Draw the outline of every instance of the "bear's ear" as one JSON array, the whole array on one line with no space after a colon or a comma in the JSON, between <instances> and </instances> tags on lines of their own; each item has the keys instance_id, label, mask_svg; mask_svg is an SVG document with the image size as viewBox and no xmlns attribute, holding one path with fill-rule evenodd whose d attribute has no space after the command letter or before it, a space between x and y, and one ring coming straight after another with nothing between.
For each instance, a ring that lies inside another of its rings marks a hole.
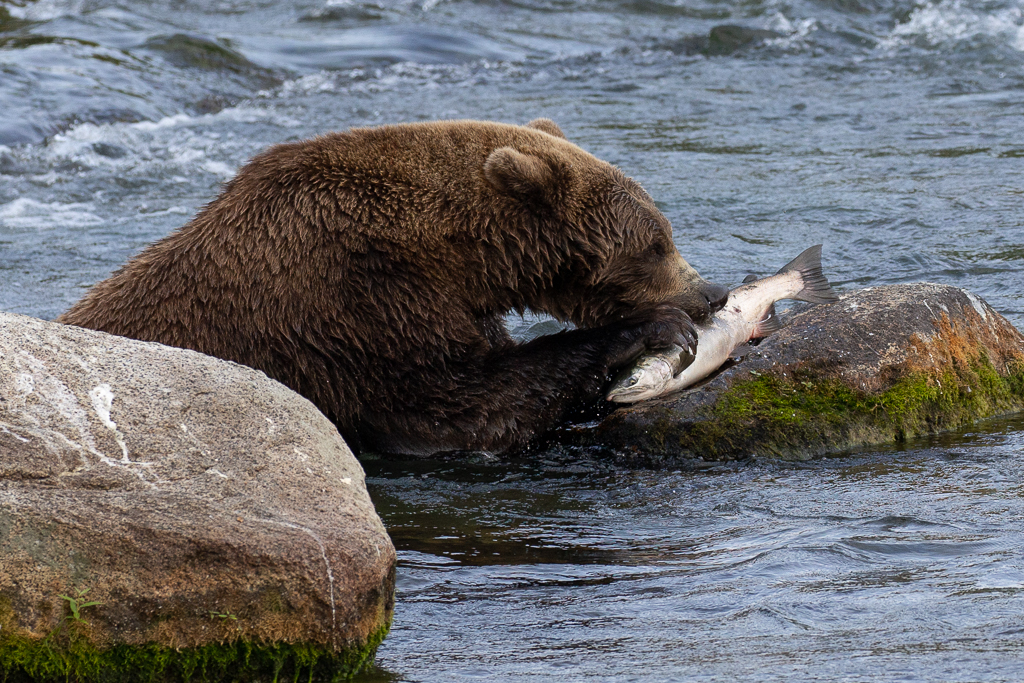
<instances>
[{"instance_id":1,"label":"bear's ear","mask_svg":"<svg viewBox=\"0 0 1024 683\"><path fill-rule=\"evenodd\" d=\"M522 199L546 201L554 190L555 174L551 166L545 161L537 156L521 153L510 147L501 147L491 152L484 165L484 174L489 183L500 192Z\"/></svg>"},{"instance_id":2,"label":"bear's ear","mask_svg":"<svg viewBox=\"0 0 1024 683\"><path fill-rule=\"evenodd\" d=\"M536 129L562 139L566 139L566 137L558 125L550 119L546 118L538 118L529 122L526 126L527 127Z\"/></svg>"}]
</instances>

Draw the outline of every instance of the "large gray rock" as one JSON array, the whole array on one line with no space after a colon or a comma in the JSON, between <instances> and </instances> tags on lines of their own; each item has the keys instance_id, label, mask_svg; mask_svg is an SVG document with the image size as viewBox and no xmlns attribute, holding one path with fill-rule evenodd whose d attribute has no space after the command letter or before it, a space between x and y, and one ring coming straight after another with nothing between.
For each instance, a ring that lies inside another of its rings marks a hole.
<instances>
[{"instance_id":1,"label":"large gray rock","mask_svg":"<svg viewBox=\"0 0 1024 683\"><path fill-rule=\"evenodd\" d=\"M368 660L388 629L393 608L395 551L365 489L363 471L333 426L311 403L252 369L192 352L9 314L0 314L0 672L18 678L87 680L180 679L195 675L244 679L314 673L317 679L353 672Z\"/></svg>"},{"instance_id":2,"label":"large gray rock","mask_svg":"<svg viewBox=\"0 0 1024 683\"><path fill-rule=\"evenodd\" d=\"M978 296L958 288L933 284L912 284L863 289L844 295L838 303L808 308L792 316L787 326L755 347L743 347L734 354L744 358L693 389L617 410L598 423L568 429L565 437L570 443L607 449L621 462L658 466L700 466L752 456L789 459L803 459L869 444L891 443L913 436L963 427L981 418L1024 410L1024 336Z\"/></svg>"}]
</instances>

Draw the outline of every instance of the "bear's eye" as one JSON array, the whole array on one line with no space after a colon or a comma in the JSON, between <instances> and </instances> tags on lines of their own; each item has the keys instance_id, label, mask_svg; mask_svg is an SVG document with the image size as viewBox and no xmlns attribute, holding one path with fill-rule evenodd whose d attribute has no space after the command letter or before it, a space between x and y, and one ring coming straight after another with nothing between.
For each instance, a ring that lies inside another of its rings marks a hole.
<instances>
[{"instance_id":1,"label":"bear's eye","mask_svg":"<svg viewBox=\"0 0 1024 683\"><path fill-rule=\"evenodd\" d=\"M645 255L653 259L661 259L668 255L667 247L662 242L654 242L645 250Z\"/></svg>"}]
</instances>

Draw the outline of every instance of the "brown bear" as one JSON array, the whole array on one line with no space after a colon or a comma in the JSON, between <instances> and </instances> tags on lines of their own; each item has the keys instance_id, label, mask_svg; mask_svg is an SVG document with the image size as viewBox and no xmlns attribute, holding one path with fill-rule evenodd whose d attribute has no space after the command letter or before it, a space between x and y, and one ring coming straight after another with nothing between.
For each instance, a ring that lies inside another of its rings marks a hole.
<instances>
[{"instance_id":1,"label":"brown bear","mask_svg":"<svg viewBox=\"0 0 1024 683\"><path fill-rule=\"evenodd\" d=\"M728 289L706 282L683 259L672 242L671 226L637 182L568 141L553 122L542 118L525 126L472 121L448 121L356 129L274 147L253 158L187 225L144 250L59 318L60 322L195 350L257 368L311 400L336 426L353 449L416 454L466 450L501 452L527 445L581 407L599 402L609 374L644 352L673 344L696 346L692 320L702 320L726 301ZM544 312L579 328L516 345L502 323L506 312Z\"/></svg>"}]
</instances>

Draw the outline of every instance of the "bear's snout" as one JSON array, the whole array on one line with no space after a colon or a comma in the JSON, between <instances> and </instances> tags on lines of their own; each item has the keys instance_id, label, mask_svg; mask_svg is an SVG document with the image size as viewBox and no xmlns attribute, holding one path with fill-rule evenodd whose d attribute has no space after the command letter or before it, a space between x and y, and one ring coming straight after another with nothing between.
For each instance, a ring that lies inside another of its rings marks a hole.
<instances>
[{"instance_id":1,"label":"bear's snout","mask_svg":"<svg viewBox=\"0 0 1024 683\"><path fill-rule=\"evenodd\" d=\"M703 294L708 303L708 305L712 314L722 309L727 301L729 296L730 290L724 286L712 283L707 283L703 288Z\"/></svg>"}]
</instances>

